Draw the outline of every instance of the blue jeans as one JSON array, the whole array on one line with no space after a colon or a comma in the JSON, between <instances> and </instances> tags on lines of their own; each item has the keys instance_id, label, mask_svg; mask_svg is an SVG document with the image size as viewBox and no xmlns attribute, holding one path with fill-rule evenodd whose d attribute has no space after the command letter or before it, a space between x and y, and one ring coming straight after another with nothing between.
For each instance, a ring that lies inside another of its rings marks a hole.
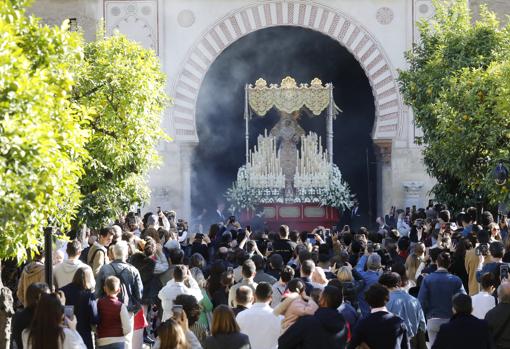
<instances>
[{"instance_id":1,"label":"blue jeans","mask_svg":"<svg viewBox=\"0 0 510 349\"><path fill-rule=\"evenodd\" d=\"M125 344L123 343L113 343L106 345L102 346L98 346L97 349L123 349L125 348Z\"/></svg>"}]
</instances>

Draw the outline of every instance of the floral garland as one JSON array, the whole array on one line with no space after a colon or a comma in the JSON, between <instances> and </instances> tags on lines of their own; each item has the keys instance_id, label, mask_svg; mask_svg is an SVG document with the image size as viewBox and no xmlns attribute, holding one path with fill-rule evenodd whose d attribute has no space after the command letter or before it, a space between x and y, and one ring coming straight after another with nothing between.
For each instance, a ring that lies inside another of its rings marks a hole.
<instances>
[{"instance_id":1,"label":"floral garland","mask_svg":"<svg viewBox=\"0 0 510 349\"><path fill-rule=\"evenodd\" d=\"M237 181L227 190L225 196L230 205L230 210L234 212L241 209L255 209L257 205L271 203L317 203L323 206L330 206L340 209L352 206L352 196L348 185L342 178L339 168L334 164L329 167L329 182L327 187L318 187L297 189L294 198L285 198L284 194L284 190L277 188L254 188L249 185L249 177L244 165L239 169Z\"/></svg>"}]
</instances>

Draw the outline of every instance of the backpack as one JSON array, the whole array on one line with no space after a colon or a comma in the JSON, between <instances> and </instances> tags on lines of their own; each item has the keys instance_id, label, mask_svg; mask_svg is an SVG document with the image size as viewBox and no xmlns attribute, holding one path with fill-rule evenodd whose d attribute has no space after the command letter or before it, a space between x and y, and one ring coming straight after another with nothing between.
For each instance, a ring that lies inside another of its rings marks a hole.
<instances>
[{"instance_id":1,"label":"backpack","mask_svg":"<svg viewBox=\"0 0 510 349\"><path fill-rule=\"evenodd\" d=\"M108 265L110 265L114 272L114 276L120 279L120 291L117 296L118 300L126 306L128 312L135 314L141 309L141 305L139 300L135 298L131 292L131 288L127 284L125 280L122 275L128 268L123 268L119 273L112 263Z\"/></svg>"},{"instance_id":2,"label":"backpack","mask_svg":"<svg viewBox=\"0 0 510 349\"><path fill-rule=\"evenodd\" d=\"M84 261L92 268L94 268L93 263L94 265L94 260L96 256L97 253L100 252L104 254L105 260L106 258L106 253L101 249L97 248L93 253L91 258L90 261Z\"/></svg>"}]
</instances>

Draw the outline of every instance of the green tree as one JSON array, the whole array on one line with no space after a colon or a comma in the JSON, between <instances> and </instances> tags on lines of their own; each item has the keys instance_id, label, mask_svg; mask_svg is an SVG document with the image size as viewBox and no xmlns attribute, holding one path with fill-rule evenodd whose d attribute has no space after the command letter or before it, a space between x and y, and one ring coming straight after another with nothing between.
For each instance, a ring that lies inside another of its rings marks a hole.
<instances>
[{"instance_id":1,"label":"green tree","mask_svg":"<svg viewBox=\"0 0 510 349\"><path fill-rule=\"evenodd\" d=\"M168 100L165 90L166 79L161 70L159 59L152 50L147 50L118 33L105 39L100 32L96 41L86 44L84 50L85 62L80 69L80 77L73 93L73 101L94 111L90 125L91 136L86 146L91 158L85 165L85 174L79 182L83 199L79 212L78 221L97 227L109 220L117 218L122 213L127 211L133 203L141 203L147 200L150 193L146 183L148 171L158 164L159 159L156 149L157 144L164 139L168 139L161 127L161 117Z\"/></svg>"},{"instance_id":2,"label":"green tree","mask_svg":"<svg viewBox=\"0 0 510 349\"><path fill-rule=\"evenodd\" d=\"M16 258L20 261L27 257L27 250L33 250L39 245L43 235L43 229L50 219L53 225L64 228L68 226L80 202L80 194L78 183L83 173L82 163L87 153L84 147L88 134L84 110L69 99L75 79L72 68L80 64L83 58L80 35L68 31L64 24L63 28L42 26L35 17L27 17L23 8L25 1L0 1L0 258Z\"/></svg>"},{"instance_id":3,"label":"green tree","mask_svg":"<svg viewBox=\"0 0 510 349\"><path fill-rule=\"evenodd\" d=\"M455 208L473 205L480 196L485 203L495 204L505 200L508 188L495 186L491 171L496 165L499 159L508 158L510 147L508 130L510 126L508 95L508 70L509 28L501 28L494 14L482 6L480 20L473 23L466 1L457 0L451 4L435 0L436 14L431 23L425 22L420 23L421 42L405 55L411 68L400 73L401 90L406 103L413 107L416 123L423 131L423 138L416 140L424 145L424 161L428 171L438 181L432 190L437 199Z\"/></svg>"}]
</instances>

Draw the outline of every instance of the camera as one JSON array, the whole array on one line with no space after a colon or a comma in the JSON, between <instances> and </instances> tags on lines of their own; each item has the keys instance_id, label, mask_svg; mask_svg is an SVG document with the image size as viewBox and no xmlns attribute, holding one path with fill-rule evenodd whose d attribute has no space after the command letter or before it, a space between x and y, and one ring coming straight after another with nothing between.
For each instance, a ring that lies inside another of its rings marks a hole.
<instances>
[{"instance_id":1,"label":"camera","mask_svg":"<svg viewBox=\"0 0 510 349\"><path fill-rule=\"evenodd\" d=\"M485 243L484 243L482 244L481 244L475 248L475 254L478 256L482 255L483 256L487 256L489 253L489 244Z\"/></svg>"}]
</instances>

